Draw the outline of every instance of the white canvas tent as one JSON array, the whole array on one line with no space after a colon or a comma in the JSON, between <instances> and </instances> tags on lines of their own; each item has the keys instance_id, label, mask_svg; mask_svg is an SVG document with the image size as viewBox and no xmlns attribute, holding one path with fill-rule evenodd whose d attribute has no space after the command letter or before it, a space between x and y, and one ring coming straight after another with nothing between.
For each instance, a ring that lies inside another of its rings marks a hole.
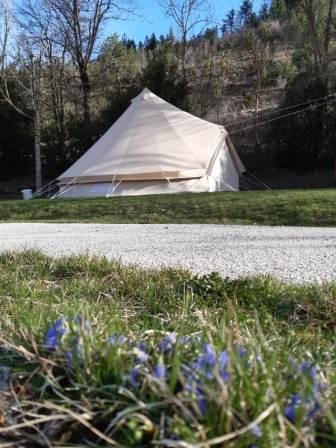
<instances>
[{"instance_id":1,"label":"white canvas tent","mask_svg":"<svg viewBox=\"0 0 336 448\"><path fill-rule=\"evenodd\" d=\"M198 118L175 107L157 96L146 88L142 93L132 100L132 104L113 126L74 164L58 178L60 194L66 197L80 197L153 194L187 192L239 191L239 177L245 170L224 128Z\"/></svg>"}]
</instances>

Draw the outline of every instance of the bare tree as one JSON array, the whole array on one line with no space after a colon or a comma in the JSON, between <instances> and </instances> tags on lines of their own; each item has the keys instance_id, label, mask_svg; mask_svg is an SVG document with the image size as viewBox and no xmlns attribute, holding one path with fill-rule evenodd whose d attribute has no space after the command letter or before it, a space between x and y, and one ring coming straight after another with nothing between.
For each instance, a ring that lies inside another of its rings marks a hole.
<instances>
[{"instance_id":1,"label":"bare tree","mask_svg":"<svg viewBox=\"0 0 336 448\"><path fill-rule=\"evenodd\" d=\"M92 59L104 22L108 19L122 19L124 16L133 12L132 0L127 2L128 6L124 6L126 2L122 0L46 0L49 4L53 12L54 18L58 25L78 73L80 79L83 98L83 104L84 118L85 122L89 123L91 118L90 107L90 100L91 84L89 70L89 65Z\"/></svg>"},{"instance_id":2,"label":"bare tree","mask_svg":"<svg viewBox=\"0 0 336 448\"><path fill-rule=\"evenodd\" d=\"M310 45L314 59L315 75L327 85L331 59L331 46L332 40L335 36L336 6L336 0L302 0L301 6L301 10L303 14L306 29L307 41Z\"/></svg>"},{"instance_id":3,"label":"bare tree","mask_svg":"<svg viewBox=\"0 0 336 448\"><path fill-rule=\"evenodd\" d=\"M173 19L180 35L181 43L181 59L182 77L184 82L187 82L187 64L188 52L190 44L190 37L193 35L199 35L203 33L205 29L211 22L212 13L210 0L159 0L159 2L164 9L167 16Z\"/></svg>"},{"instance_id":4,"label":"bare tree","mask_svg":"<svg viewBox=\"0 0 336 448\"><path fill-rule=\"evenodd\" d=\"M31 40L28 36L23 33L15 36L15 45L17 49L15 53L11 54L9 49L10 45L13 18L11 9L9 3L3 3L0 13L2 18L0 44L0 96L20 114L32 120L34 129L35 176L35 185L37 190L42 187L41 141L42 91L43 65L43 49L39 41ZM19 105L13 100L9 84L15 84L21 94L21 102L23 106Z\"/></svg>"},{"instance_id":5,"label":"bare tree","mask_svg":"<svg viewBox=\"0 0 336 448\"><path fill-rule=\"evenodd\" d=\"M18 19L19 25L31 39L40 43L44 53L44 71L45 81L48 87L45 93L45 105L47 109L51 111L55 124L59 149L64 153L65 147L66 134L65 125L65 72L67 60L67 53L66 44L57 26L52 19L51 8L47 1L43 0L22 0L18 9Z\"/></svg>"}]
</instances>

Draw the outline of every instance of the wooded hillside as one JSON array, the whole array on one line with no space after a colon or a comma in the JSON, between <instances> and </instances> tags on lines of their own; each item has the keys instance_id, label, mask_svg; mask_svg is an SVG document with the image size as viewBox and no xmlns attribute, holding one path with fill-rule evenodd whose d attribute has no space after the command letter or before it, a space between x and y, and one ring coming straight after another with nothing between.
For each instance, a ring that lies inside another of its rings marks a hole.
<instances>
[{"instance_id":1,"label":"wooded hillside","mask_svg":"<svg viewBox=\"0 0 336 448\"><path fill-rule=\"evenodd\" d=\"M123 36L112 34L104 39L104 25L133 14L135 10L130 2L95 0L23 0L19 6L12 7L5 1L0 4L0 181L7 184L8 195L20 186L22 177L25 186L39 186L46 180L53 179L90 147L112 124L129 105L131 99L146 86L164 99L200 117L226 126L241 157L248 169L274 186L302 186L297 176L309 173L307 185L331 186L336 183L334 174L336 141L335 50L336 0L266 0L259 11L254 11L250 0L244 0L240 7L220 17L213 17L205 0L164 0L161 5L177 25L166 35L145 37L144 42L135 42L127 37L127 28Z\"/></svg>"}]
</instances>

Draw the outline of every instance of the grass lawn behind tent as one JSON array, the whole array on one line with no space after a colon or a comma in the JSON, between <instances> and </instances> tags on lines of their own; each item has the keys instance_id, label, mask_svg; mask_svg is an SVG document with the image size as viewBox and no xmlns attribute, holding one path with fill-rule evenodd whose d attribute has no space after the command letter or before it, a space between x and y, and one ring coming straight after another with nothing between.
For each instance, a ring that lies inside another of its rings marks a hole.
<instances>
[{"instance_id":1,"label":"grass lawn behind tent","mask_svg":"<svg viewBox=\"0 0 336 448\"><path fill-rule=\"evenodd\" d=\"M0 371L1 375L0 442L7 446L87 446L206 448L215 446L241 448L336 447L336 366L335 359L336 285L304 286L287 285L270 278L228 280L213 274L200 278L179 269L145 270L101 259L91 259L84 256L55 259L33 252L0 255ZM4 388L6 368L11 368L11 389Z\"/></svg>"},{"instance_id":2,"label":"grass lawn behind tent","mask_svg":"<svg viewBox=\"0 0 336 448\"><path fill-rule=\"evenodd\" d=\"M324 190L302 190L228 193L212 193L127 197L82 199L64 200L0 201L0 222L55 222L132 223L191 223L241 224L286 225L309 226L336 226L336 189Z\"/></svg>"}]
</instances>

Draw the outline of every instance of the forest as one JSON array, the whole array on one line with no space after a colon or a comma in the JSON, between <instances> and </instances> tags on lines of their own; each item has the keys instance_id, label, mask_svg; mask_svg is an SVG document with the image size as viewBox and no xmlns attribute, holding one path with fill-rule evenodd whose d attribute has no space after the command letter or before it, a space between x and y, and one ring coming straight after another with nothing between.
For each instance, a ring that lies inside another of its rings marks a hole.
<instances>
[{"instance_id":1,"label":"forest","mask_svg":"<svg viewBox=\"0 0 336 448\"><path fill-rule=\"evenodd\" d=\"M276 187L301 187L309 179L307 186L335 186L336 125L335 94L335 58L336 0L265 0L257 11L250 0L243 0L240 6L227 12L227 6L223 0L223 16L214 15L209 0L157 0L174 25L167 34L145 36L141 43L130 39L131 30L126 29L122 37L115 33L106 34L106 24L111 30L114 22L137 14L141 0L136 3L122 0L23 0L15 5L6 0L0 0L0 191L10 196L22 185L38 189L49 180L54 179L90 147L118 118L129 107L130 102L145 86L164 99L197 116L225 126L248 170Z\"/></svg>"}]
</instances>

